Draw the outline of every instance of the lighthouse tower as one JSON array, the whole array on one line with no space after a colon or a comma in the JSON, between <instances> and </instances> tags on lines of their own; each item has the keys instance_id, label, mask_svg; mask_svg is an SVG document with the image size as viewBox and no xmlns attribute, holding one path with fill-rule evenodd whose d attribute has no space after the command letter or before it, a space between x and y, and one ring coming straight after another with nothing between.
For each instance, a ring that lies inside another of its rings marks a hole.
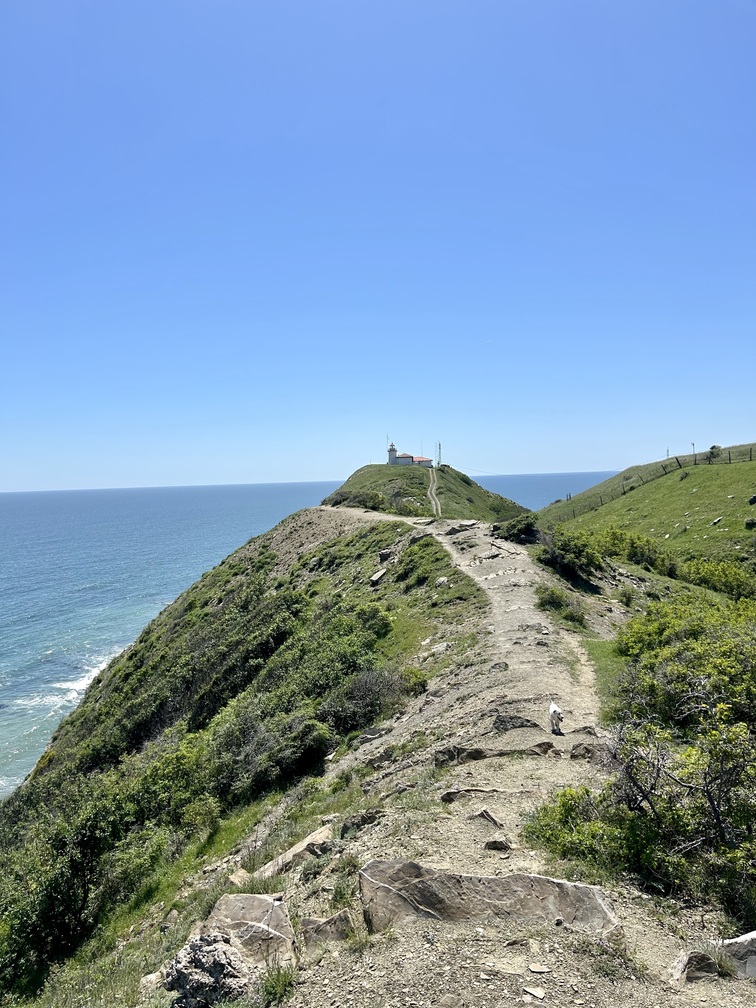
<instances>
[{"instance_id":1,"label":"lighthouse tower","mask_svg":"<svg viewBox=\"0 0 756 1008\"><path fill-rule=\"evenodd\" d=\"M388 464L393 465L397 464L396 459L397 455L397 451L394 443L393 442L389 445L388 452Z\"/></svg>"}]
</instances>

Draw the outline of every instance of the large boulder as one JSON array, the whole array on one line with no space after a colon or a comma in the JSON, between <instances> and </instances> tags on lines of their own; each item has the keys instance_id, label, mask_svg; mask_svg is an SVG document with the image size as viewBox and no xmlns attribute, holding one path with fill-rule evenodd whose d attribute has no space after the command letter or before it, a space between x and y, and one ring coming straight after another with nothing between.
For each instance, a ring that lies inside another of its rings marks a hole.
<instances>
[{"instance_id":1,"label":"large boulder","mask_svg":"<svg viewBox=\"0 0 756 1008\"><path fill-rule=\"evenodd\" d=\"M179 993L179 998L173 1003L184 1008L203 1008L228 1000L236 1000L257 990L260 983L259 976L248 963L229 935L216 931L208 932L189 941L166 967L164 985L167 990Z\"/></svg>"},{"instance_id":2,"label":"large boulder","mask_svg":"<svg viewBox=\"0 0 756 1008\"><path fill-rule=\"evenodd\" d=\"M718 966L716 961L706 952L696 950L682 952L674 964L672 970L672 978L679 981L695 981L718 976Z\"/></svg>"},{"instance_id":3,"label":"large boulder","mask_svg":"<svg viewBox=\"0 0 756 1008\"><path fill-rule=\"evenodd\" d=\"M360 890L367 926L372 932L382 931L398 920L414 916L450 921L483 920L494 917L554 921L559 918L569 926L622 941L622 926L599 887L536 875L518 873L505 876L477 876L445 873L408 861L373 861L360 870Z\"/></svg>"},{"instance_id":4,"label":"large boulder","mask_svg":"<svg viewBox=\"0 0 756 1008\"><path fill-rule=\"evenodd\" d=\"M220 897L202 928L202 934L220 932L230 935L248 963L265 968L272 966L297 965L297 959L293 930L286 905L280 895L237 893L230 893Z\"/></svg>"}]
</instances>

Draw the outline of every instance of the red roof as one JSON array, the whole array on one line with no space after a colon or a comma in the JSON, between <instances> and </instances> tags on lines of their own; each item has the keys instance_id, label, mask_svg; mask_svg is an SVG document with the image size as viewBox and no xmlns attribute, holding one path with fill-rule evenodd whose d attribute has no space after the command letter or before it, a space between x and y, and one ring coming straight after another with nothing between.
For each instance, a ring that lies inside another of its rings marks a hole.
<instances>
[{"instance_id":1,"label":"red roof","mask_svg":"<svg viewBox=\"0 0 756 1008\"><path fill-rule=\"evenodd\" d=\"M413 461L416 462L432 461L432 459L427 457L417 456L413 456Z\"/></svg>"}]
</instances>

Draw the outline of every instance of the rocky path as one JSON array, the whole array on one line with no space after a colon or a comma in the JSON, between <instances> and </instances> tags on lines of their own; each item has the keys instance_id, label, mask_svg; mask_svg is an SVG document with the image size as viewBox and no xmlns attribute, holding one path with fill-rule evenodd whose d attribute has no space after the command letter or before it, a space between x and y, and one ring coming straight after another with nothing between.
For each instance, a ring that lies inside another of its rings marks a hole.
<instances>
[{"instance_id":1,"label":"rocky path","mask_svg":"<svg viewBox=\"0 0 756 1008\"><path fill-rule=\"evenodd\" d=\"M595 755L603 744L593 674L576 632L560 626L536 606L535 585L551 578L523 548L492 537L490 526L477 522L418 519L408 521L434 535L450 553L458 569L477 581L491 604L481 619L446 627L424 642L415 660L422 667L441 667L425 692L392 720L376 728L330 766L324 784L358 780L365 804L356 826L339 839L340 821L337 816L335 841L319 875L293 868L283 879L285 901L296 920L323 919L334 913L339 865L407 861L444 873L505 880L515 873L555 874L543 852L530 847L521 830L527 817L554 789L583 783L599 788L607 775ZM750 983L713 980L688 985L670 982L670 967L683 949L701 945L716 923L671 902L657 906L648 896L621 882L603 883L624 931L627 945L621 955L604 942L571 930L560 918L540 924L481 911L475 919L441 919L433 914L405 919L381 934L365 935L357 898L350 908L355 930L306 953L289 1008L496 1008L513 1003L594 1008L695 1008L750 1008L754 1000ZM336 527L397 518L353 509L323 508L301 513L301 550L321 524ZM589 620L593 634L610 636L616 615L603 599L594 604ZM564 710L563 736L553 736L548 729L548 706L553 698Z\"/></svg>"}]
</instances>

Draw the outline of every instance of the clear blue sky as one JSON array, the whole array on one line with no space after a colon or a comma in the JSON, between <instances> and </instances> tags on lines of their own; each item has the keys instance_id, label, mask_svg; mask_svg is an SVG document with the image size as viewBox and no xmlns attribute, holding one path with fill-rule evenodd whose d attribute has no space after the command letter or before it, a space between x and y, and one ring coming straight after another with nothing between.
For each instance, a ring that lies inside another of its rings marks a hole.
<instances>
[{"instance_id":1,"label":"clear blue sky","mask_svg":"<svg viewBox=\"0 0 756 1008\"><path fill-rule=\"evenodd\" d=\"M2 108L0 314L0 490L336 479L369 461L384 461L387 434L402 451L430 454L441 440L444 460L474 474L616 469L676 452L756 439L754 380L756 300L756 2L749 0L234 0L5 0L0 11L0 103Z\"/></svg>"}]
</instances>

